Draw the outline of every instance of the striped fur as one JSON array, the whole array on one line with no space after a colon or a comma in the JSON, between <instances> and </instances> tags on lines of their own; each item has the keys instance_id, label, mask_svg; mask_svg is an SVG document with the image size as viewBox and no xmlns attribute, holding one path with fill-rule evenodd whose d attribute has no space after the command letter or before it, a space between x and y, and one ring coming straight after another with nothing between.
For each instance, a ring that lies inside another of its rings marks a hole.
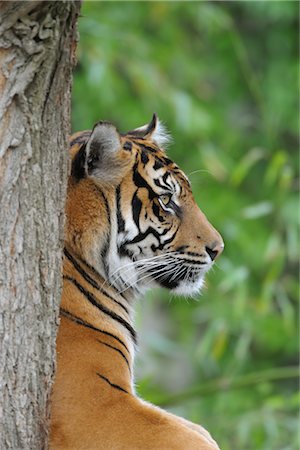
<instances>
[{"instance_id":1,"label":"striped fur","mask_svg":"<svg viewBox=\"0 0 300 450\"><path fill-rule=\"evenodd\" d=\"M209 223L194 201L188 179L161 147L167 144L167 135L154 114L150 124L121 135L109 122L98 122L92 131L84 131L71 137L71 149L72 165L66 205L65 247L63 268L64 280L61 307L61 319L57 341L57 373L52 396L51 449L103 449L108 450L161 449L214 449L218 448L206 430L199 426L157 408L138 399L134 394L133 361L137 339L133 324L133 310L135 298L152 286L159 285L181 294L194 295L200 291L205 274L223 248L222 238Z\"/></svg>"}]
</instances>

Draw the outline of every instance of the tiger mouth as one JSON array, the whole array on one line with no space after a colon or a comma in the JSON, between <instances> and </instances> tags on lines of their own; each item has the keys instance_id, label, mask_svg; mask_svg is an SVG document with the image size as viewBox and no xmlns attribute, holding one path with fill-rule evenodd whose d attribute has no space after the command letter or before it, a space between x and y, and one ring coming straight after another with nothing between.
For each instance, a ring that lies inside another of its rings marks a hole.
<instances>
[{"instance_id":1,"label":"tiger mouth","mask_svg":"<svg viewBox=\"0 0 300 450\"><path fill-rule=\"evenodd\" d=\"M173 290L177 288L183 284L190 285L195 283L202 279L207 269L205 271L204 267L206 263L197 262L197 264L188 264L185 262L180 264L160 265L148 271L149 275L153 278L153 280L162 286L168 289Z\"/></svg>"},{"instance_id":2,"label":"tiger mouth","mask_svg":"<svg viewBox=\"0 0 300 450\"><path fill-rule=\"evenodd\" d=\"M186 258L176 252L164 254L158 255L138 260L134 260L130 263L125 264L113 271L110 275L110 283L121 293L131 289L137 293L143 292L155 284L168 289L176 293L189 296L199 293L203 284L205 274L213 264L201 258L205 255L190 255Z\"/></svg>"}]
</instances>

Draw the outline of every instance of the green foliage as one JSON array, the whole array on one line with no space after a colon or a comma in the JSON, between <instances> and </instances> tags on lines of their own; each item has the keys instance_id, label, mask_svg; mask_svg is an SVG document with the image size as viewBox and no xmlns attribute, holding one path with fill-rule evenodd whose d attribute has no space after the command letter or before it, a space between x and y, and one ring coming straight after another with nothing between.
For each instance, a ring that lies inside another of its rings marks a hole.
<instances>
[{"instance_id":1,"label":"green foliage","mask_svg":"<svg viewBox=\"0 0 300 450\"><path fill-rule=\"evenodd\" d=\"M223 450L245 449L288 450L297 448L297 426L296 413L299 403L296 388L297 340L297 265L299 249L298 235L299 219L297 184L298 171L297 132L297 2L260 1L248 2L84 2L80 22L79 62L75 73L73 103L73 130L90 128L99 119L112 120L124 131L148 122L154 110L173 133L174 143L168 153L189 175L198 204L225 238L225 251L207 278L207 287L198 301L170 298L169 292L159 291L151 292L140 306L137 323L142 332L137 371L137 389L141 395L206 426L220 443Z\"/></svg>"}]
</instances>

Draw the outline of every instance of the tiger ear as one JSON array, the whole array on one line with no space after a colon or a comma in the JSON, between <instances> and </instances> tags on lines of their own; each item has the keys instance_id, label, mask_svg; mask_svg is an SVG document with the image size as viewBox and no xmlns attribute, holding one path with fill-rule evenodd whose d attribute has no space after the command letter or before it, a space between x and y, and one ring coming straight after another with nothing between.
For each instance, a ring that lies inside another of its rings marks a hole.
<instances>
[{"instance_id":1,"label":"tiger ear","mask_svg":"<svg viewBox=\"0 0 300 450\"><path fill-rule=\"evenodd\" d=\"M129 152L124 151L121 145L120 134L114 125L108 122L101 121L96 123L88 140L75 157L72 166L72 175L77 178L90 177L98 179L103 182L114 183L119 181L124 174L124 168L128 165L130 157Z\"/></svg>"},{"instance_id":2,"label":"tiger ear","mask_svg":"<svg viewBox=\"0 0 300 450\"><path fill-rule=\"evenodd\" d=\"M165 149L171 141L171 137L165 127L161 122L158 117L156 113L154 113L150 123L129 132L127 134L139 137L144 139L148 139L154 142L159 148Z\"/></svg>"},{"instance_id":3,"label":"tiger ear","mask_svg":"<svg viewBox=\"0 0 300 450\"><path fill-rule=\"evenodd\" d=\"M120 135L117 129L112 123L101 121L94 126L91 136L86 145L86 162L85 167L87 176L90 177L98 178L102 181L113 183L118 181L124 176L124 170L127 166L130 160L130 153L123 150L121 143Z\"/></svg>"}]
</instances>

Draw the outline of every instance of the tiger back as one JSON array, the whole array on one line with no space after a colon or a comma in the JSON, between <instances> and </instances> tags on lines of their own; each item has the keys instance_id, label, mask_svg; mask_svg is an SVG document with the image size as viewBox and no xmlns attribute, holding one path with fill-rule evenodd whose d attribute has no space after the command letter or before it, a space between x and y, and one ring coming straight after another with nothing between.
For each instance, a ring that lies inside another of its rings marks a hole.
<instances>
[{"instance_id":1,"label":"tiger back","mask_svg":"<svg viewBox=\"0 0 300 450\"><path fill-rule=\"evenodd\" d=\"M224 246L221 236L210 224L195 202L188 178L165 153L168 136L155 114L149 124L124 134L119 133L115 126L107 122L98 122L91 131L79 132L71 138L71 173L69 178L66 208L65 243L63 269L63 287L57 343L57 370L52 397L50 449L158 450L201 449L218 449L217 445L204 428L147 403L137 397L134 390L134 354L137 342L133 321L134 306L136 299L152 286L162 286L177 294L196 295L201 289L205 275Z\"/></svg>"}]
</instances>

